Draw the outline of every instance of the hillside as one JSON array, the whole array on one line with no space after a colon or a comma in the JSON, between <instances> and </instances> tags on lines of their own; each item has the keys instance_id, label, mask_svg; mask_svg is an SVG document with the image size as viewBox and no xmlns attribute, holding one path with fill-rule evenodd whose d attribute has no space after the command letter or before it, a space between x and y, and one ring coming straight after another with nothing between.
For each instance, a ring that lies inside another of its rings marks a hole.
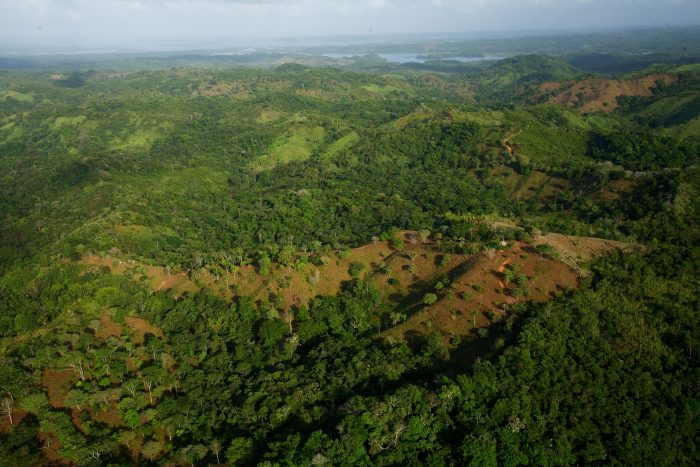
<instances>
[{"instance_id":1,"label":"hillside","mask_svg":"<svg viewBox=\"0 0 700 467\"><path fill-rule=\"evenodd\" d=\"M623 97L650 97L661 86L668 86L674 84L678 81L678 76L669 74L655 74L642 77L623 80L618 80L595 78L577 81L559 82L550 82L540 85L541 94L535 97L539 100L546 99L548 103L561 105L578 109L582 112L610 112L618 108L618 98Z\"/></svg>"},{"instance_id":2,"label":"hillside","mask_svg":"<svg viewBox=\"0 0 700 467\"><path fill-rule=\"evenodd\" d=\"M509 98L516 98L525 92L523 88L535 84L553 81L570 80L584 73L563 60L544 55L534 54L526 54L516 56L495 62L483 71L478 77L479 95L481 102L489 104L508 102Z\"/></svg>"}]
</instances>

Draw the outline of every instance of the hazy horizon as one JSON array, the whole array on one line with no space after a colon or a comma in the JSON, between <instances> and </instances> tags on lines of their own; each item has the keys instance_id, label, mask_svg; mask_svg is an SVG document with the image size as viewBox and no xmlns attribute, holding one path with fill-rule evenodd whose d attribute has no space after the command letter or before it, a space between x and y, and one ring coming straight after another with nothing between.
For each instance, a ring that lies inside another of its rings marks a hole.
<instances>
[{"instance_id":1,"label":"hazy horizon","mask_svg":"<svg viewBox=\"0 0 700 467\"><path fill-rule=\"evenodd\" d=\"M330 37L362 37L366 42L396 35L445 35L478 36L498 34L559 33L669 26L691 26L700 23L700 4L693 0L426 0L259 0L109 0L97 2L85 0L27 0L16 2L0 0L0 40L4 49L15 47L158 50L164 49L294 45Z\"/></svg>"}]
</instances>

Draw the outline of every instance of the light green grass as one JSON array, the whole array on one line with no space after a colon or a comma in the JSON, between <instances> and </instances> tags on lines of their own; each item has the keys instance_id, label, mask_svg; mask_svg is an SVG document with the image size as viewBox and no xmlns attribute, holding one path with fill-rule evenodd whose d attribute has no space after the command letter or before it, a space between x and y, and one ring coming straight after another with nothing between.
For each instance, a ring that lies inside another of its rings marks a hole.
<instances>
[{"instance_id":1,"label":"light green grass","mask_svg":"<svg viewBox=\"0 0 700 467\"><path fill-rule=\"evenodd\" d=\"M700 136L700 116L683 124L668 130L667 131L668 134L675 135L682 138L694 136Z\"/></svg>"},{"instance_id":2,"label":"light green grass","mask_svg":"<svg viewBox=\"0 0 700 467\"><path fill-rule=\"evenodd\" d=\"M436 115L435 112L427 110L418 110L399 118L388 125L396 129L400 129L405 127L415 122L424 121L434 117Z\"/></svg>"},{"instance_id":3,"label":"light green grass","mask_svg":"<svg viewBox=\"0 0 700 467\"><path fill-rule=\"evenodd\" d=\"M13 122L11 122L0 128L0 132L6 135L5 140L7 142L15 141L21 138L24 133L24 129L17 125Z\"/></svg>"},{"instance_id":4,"label":"light green grass","mask_svg":"<svg viewBox=\"0 0 700 467\"><path fill-rule=\"evenodd\" d=\"M4 91L0 93L0 100L4 100L8 98L11 98L21 102L26 102L30 103L34 101L34 95L30 93L22 93L14 91Z\"/></svg>"},{"instance_id":5,"label":"light green grass","mask_svg":"<svg viewBox=\"0 0 700 467\"><path fill-rule=\"evenodd\" d=\"M502 126L504 118L504 113L500 111L490 111L468 112L453 111L455 116L462 116L464 121L469 121L485 126Z\"/></svg>"},{"instance_id":6,"label":"light green grass","mask_svg":"<svg viewBox=\"0 0 700 467\"><path fill-rule=\"evenodd\" d=\"M87 118L84 114L79 116L69 117L57 117L52 125L52 130L56 131L60 130L63 126L72 126L79 125L85 122Z\"/></svg>"},{"instance_id":7,"label":"light green grass","mask_svg":"<svg viewBox=\"0 0 700 467\"><path fill-rule=\"evenodd\" d=\"M124 139L118 139L113 141L112 145L115 149L130 150L142 149L149 150L156 139L161 136L161 129L156 127L149 129L141 129L137 130Z\"/></svg>"},{"instance_id":8,"label":"light green grass","mask_svg":"<svg viewBox=\"0 0 700 467\"><path fill-rule=\"evenodd\" d=\"M262 110L259 115L256 119L256 122L260 124L265 124L273 122L278 120L285 116L286 113L275 110L268 109L266 110Z\"/></svg>"},{"instance_id":9,"label":"light green grass","mask_svg":"<svg viewBox=\"0 0 700 467\"><path fill-rule=\"evenodd\" d=\"M696 72L700 72L700 64L685 64L687 65L683 65L675 67L667 71L671 72L678 73Z\"/></svg>"},{"instance_id":10,"label":"light green grass","mask_svg":"<svg viewBox=\"0 0 700 467\"><path fill-rule=\"evenodd\" d=\"M330 158L334 157L353 145L359 140L359 135L354 131L337 140L332 143L325 152L325 157Z\"/></svg>"},{"instance_id":11,"label":"light green grass","mask_svg":"<svg viewBox=\"0 0 700 467\"><path fill-rule=\"evenodd\" d=\"M320 143L324 137L325 131L322 127L306 125L294 125L287 136L281 138L271 147L269 152L254 162L252 167L256 170L264 170L271 169L280 164L286 164L292 162L300 162L308 159L312 152Z\"/></svg>"}]
</instances>

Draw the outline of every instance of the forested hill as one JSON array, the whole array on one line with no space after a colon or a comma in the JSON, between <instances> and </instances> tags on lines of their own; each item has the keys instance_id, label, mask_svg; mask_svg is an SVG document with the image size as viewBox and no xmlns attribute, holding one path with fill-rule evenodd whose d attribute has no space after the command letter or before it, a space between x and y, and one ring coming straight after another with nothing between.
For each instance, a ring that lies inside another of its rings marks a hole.
<instances>
[{"instance_id":1,"label":"forested hill","mask_svg":"<svg viewBox=\"0 0 700 467\"><path fill-rule=\"evenodd\" d=\"M185 67L160 70L1 70L0 81L0 465L351 465L698 464L699 366L700 168L700 66L664 64L613 77L582 71L561 58L529 54L466 70L453 64L382 68L367 58L371 73L287 63L274 69Z\"/></svg>"}]
</instances>

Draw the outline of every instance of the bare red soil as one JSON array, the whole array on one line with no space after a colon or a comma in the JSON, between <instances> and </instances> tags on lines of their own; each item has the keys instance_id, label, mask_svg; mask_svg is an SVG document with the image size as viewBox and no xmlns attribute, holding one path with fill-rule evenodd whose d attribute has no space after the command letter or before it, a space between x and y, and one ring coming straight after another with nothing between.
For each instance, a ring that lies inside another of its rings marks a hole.
<instances>
[{"instance_id":1,"label":"bare red soil","mask_svg":"<svg viewBox=\"0 0 700 467\"><path fill-rule=\"evenodd\" d=\"M677 82L679 76L666 73L658 73L653 75L637 78L622 80L599 78L591 78L578 81L552 82L540 84L540 97L548 92L556 92L553 96L548 99L549 103L570 107L578 106L582 112L609 112L615 110L618 106L617 98L624 96L651 96L656 88L658 81L662 81L666 84L671 84Z\"/></svg>"}]
</instances>

